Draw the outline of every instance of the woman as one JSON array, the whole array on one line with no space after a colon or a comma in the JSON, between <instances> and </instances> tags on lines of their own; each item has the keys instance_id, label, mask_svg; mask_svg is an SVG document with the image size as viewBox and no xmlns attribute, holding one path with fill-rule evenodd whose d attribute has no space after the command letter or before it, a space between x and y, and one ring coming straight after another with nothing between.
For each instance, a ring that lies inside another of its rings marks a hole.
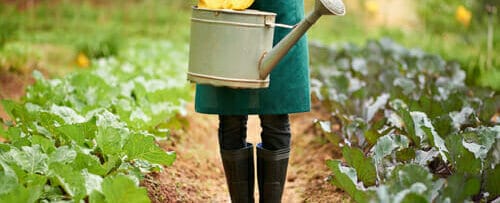
<instances>
[{"instance_id":1,"label":"woman","mask_svg":"<svg viewBox=\"0 0 500 203\"><path fill-rule=\"evenodd\" d=\"M246 142L246 127L249 114L258 114L261 121L262 133L261 132L262 143L257 144L257 168L258 186L260 194L260 202L280 202L282 196L286 175L290 150L290 141L291 135L288 114L310 111L310 103L307 38L303 37L280 62L270 75L270 87L266 89L235 89L205 85L197 85L195 103L195 108L198 113L219 114L219 141L221 155L232 202L254 202L254 161L253 145ZM253 9L277 13L276 23L295 25L304 17L303 10L303 0L256 0L250 9ZM290 29L276 27L274 37L274 45L290 32Z\"/></svg>"}]
</instances>

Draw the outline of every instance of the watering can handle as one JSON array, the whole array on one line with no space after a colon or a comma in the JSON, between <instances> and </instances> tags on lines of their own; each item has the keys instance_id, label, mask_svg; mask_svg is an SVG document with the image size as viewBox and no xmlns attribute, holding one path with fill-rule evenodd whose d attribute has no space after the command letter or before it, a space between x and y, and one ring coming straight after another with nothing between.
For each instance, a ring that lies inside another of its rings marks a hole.
<instances>
[{"instance_id":1,"label":"watering can handle","mask_svg":"<svg viewBox=\"0 0 500 203\"><path fill-rule=\"evenodd\" d=\"M282 24L276 23L275 22L274 27L286 28L287 29L292 29L296 27L296 25L292 25Z\"/></svg>"},{"instance_id":2,"label":"watering can handle","mask_svg":"<svg viewBox=\"0 0 500 203\"><path fill-rule=\"evenodd\" d=\"M272 28L275 27L285 28L288 29L292 29L296 27L296 25L291 25L275 23L273 19L272 21L271 18L265 18L265 25Z\"/></svg>"}]
</instances>

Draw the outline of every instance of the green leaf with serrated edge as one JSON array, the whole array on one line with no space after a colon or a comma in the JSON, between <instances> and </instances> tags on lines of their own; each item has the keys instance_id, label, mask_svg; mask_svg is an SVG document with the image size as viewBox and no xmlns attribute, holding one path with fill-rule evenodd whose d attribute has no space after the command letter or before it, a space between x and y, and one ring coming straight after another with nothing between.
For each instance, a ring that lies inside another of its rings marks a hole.
<instances>
[{"instance_id":1,"label":"green leaf with serrated edge","mask_svg":"<svg viewBox=\"0 0 500 203\"><path fill-rule=\"evenodd\" d=\"M488 167L485 171L485 176L483 180L484 182L484 190L490 194L490 198L488 199L493 199L496 197L500 196L500 188L498 184L500 181L500 165L498 164L492 168Z\"/></svg>"},{"instance_id":2,"label":"green leaf with serrated edge","mask_svg":"<svg viewBox=\"0 0 500 203\"><path fill-rule=\"evenodd\" d=\"M127 155L130 160L135 159L143 159L152 163L162 164L167 166L171 165L174 161L176 156L175 153L170 152L166 152L157 145L154 140L153 136L144 135L140 134L131 134L129 139L125 145L123 149Z\"/></svg>"},{"instance_id":3,"label":"green leaf with serrated edge","mask_svg":"<svg viewBox=\"0 0 500 203\"><path fill-rule=\"evenodd\" d=\"M417 150L415 152L415 157L413 161L413 163L423 166L426 166L437 157L439 156L439 152L435 149L431 148L429 151Z\"/></svg>"},{"instance_id":4,"label":"green leaf with serrated edge","mask_svg":"<svg viewBox=\"0 0 500 203\"><path fill-rule=\"evenodd\" d=\"M450 115L442 115L433 119L432 122L434 124L435 130L437 133L437 134L445 136L448 135L453 132L452 120L451 119L449 116Z\"/></svg>"},{"instance_id":5,"label":"green leaf with serrated edge","mask_svg":"<svg viewBox=\"0 0 500 203\"><path fill-rule=\"evenodd\" d=\"M13 169L12 169L5 163L0 159L0 166L2 167L0 171L0 195L6 194L13 190L19 185L18 182L18 178L16 174Z\"/></svg>"},{"instance_id":6,"label":"green leaf with serrated edge","mask_svg":"<svg viewBox=\"0 0 500 203\"><path fill-rule=\"evenodd\" d=\"M372 145L376 144L378 138L379 138L387 134L386 132L380 132L380 129L388 122L388 118L384 118L377 121L373 124L371 126L366 132L365 130L365 135L364 135L367 141L370 145Z\"/></svg>"},{"instance_id":7,"label":"green leaf with serrated edge","mask_svg":"<svg viewBox=\"0 0 500 203\"><path fill-rule=\"evenodd\" d=\"M466 106L459 111L455 111L451 112L448 113L452 121L452 124L454 128L458 131L461 129L462 125L470 124L475 122L476 121L476 117L471 117L472 114L473 116L474 111L475 110L468 106Z\"/></svg>"},{"instance_id":8,"label":"green leaf with serrated edge","mask_svg":"<svg viewBox=\"0 0 500 203\"><path fill-rule=\"evenodd\" d=\"M419 194L413 193L409 193L404 196L403 200L401 200L401 203L422 203L429 202L425 197Z\"/></svg>"},{"instance_id":9,"label":"green leaf with serrated edge","mask_svg":"<svg viewBox=\"0 0 500 203\"><path fill-rule=\"evenodd\" d=\"M106 200L106 199L103 194L99 192L94 190L89 196L89 203L107 203Z\"/></svg>"},{"instance_id":10,"label":"green leaf with serrated edge","mask_svg":"<svg viewBox=\"0 0 500 203\"><path fill-rule=\"evenodd\" d=\"M415 125L416 135L422 139L424 141L427 137L428 139L430 144L438 149L442 159L446 162L448 159L447 154L448 156L448 150L443 139L439 136L435 130L431 121L425 113L421 112L412 112L410 113L414 121Z\"/></svg>"},{"instance_id":11,"label":"green leaf with serrated edge","mask_svg":"<svg viewBox=\"0 0 500 203\"><path fill-rule=\"evenodd\" d=\"M389 184L394 191L400 191L404 189L409 188L416 183L421 183L430 188L433 184L433 177L431 173L427 169L422 166L414 164L407 164L405 165L400 165L395 168L392 172L390 182Z\"/></svg>"},{"instance_id":12,"label":"green leaf with serrated edge","mask_svg":"<svg viewBox=\"0 0 500 203\"><path fill-rule=\"evenodd\" d=\"M36 202L42 196L44 192L44 188L46 185L48 178L48 177L44 175L33 174L29 174L25 177L23 177L23 181L26 187L30 192L29 202Z\"/></svg>"},{"instance_id":13,"label":"green leaf with serrated edge","mask_svg":"<svg viewBox=\"0 0 500 203\"><path fill-rule=\"evenodd\" d=\"M45 185L47 182L48 178L46 175L32 174L28 174L25 176L21 178L23 179L19 182L23 182L28 188L33 188L40 187L41 190Z\"/></svg>"},{"instance_id":14,"label":"green leaf with serrated edge","mask_svg":"<svg viewBox=\"0 0 500 203\"><path fill-rule=\"evenodd\" d=\"M62 146L58 148L55 151L49 155L49 162L53 163L54 162L58 162L64 164L68 164L74 161L77 155L77 153L75 150L71 149L67 146Z\"/></svg>"},{"instance_id":15,"label":"green leaf with serrated edge","mask_svg":"<svg viewBox=\"0 0 500 203\"><path fill-rule=\"evenodd\" d=\"M91 173L103 176L108 172L101 164L98 157L95 156L90 154L86 154L81 152L77 152L77 154L74 160L70 165L75 169L79 170L86 169Z\"/></svg>"},{"instance_id":16,"label":"green leaf with serrated edge","mask_svg":"<svg viewBox=\"0 0 500 203\"><path fill-rule=\"evenodd\" d=\"M17 187L8 193L6 194L0 195L0 202L5 203L17 202L28 203L33 203L36 201L33 201L30 195L31 191L28 189L27 189L21 185L18 185Z\"/></svg>"},{"instance_id":17,"label":"green leaf with serrated edge","mask_svg":"<svg viewBox=\"0 0 500 203\"><path fill-rule=\"evenodd\" d=\"M384 136L380 137L375 145L372 149L374 153L373 158L376 163L380 163L381 160L386 156L392 153L394 150L408 148L409 144L409 140L407 137L399 135L389 134Z\"/></svg>"},{"instance_id":18,"label":"green leaf with serrated edge","mask_svg":"<svg viewBox=\"0 0 500 203\"><path fill-rule=\"evenodd\" d=\"M94 118L84 123L81 123L69 125L64 125L56 129L60 132L60 133L66 137L67 139L75 141L78 145L83 146L85 146L87 140L89 139L93 139L95 136L97 128L95 122L95 118Z\"/></svg>"},{"instance_id":19,"label":"green leaf with serrated edge","mask_svg":"<svg viewBox=\"0 0 500 203\"><path fill-rule=\"evenodd\" d=\"M102 185L103 179L101 176L90 173L86 170L84 170L83 169L82 174L85 180L85 186L87 193L87 195L91 195L92 192L95 191L101 192L102 190L101 183Z\"/></svg>"},{"instance_id":20,"label":"green leaf with serrated edge","mask_svg":"<svg viewBox=\"0 0 500 203\"><path fill-rule=\"evenodd\" d=\"M446 145L449 150L450 162L455 170L456 173L462 174L464 173L473 175L481 173L481 160L475 158L474 154L470 152L462 145L463 139L461 134L454 134L456 135L451 135L446 138Z\"/></svg>"},{"instance_id":21,"label":"green leaf with serrated edge","mask_svg":"<svg viewBox=\"0 0 500 203\"><path fill-rule=\"evenodd\" d=\"M62 187L65 191L67 193L76 201L83 199L86 195L85 181L84 177L80 171L75 170L70 166L55 162L50 164L51 175Z\"/></svg>"},{"instance_id":22,"label":"green leaf with serrated edge","mask_svg":"<svg viewBox=\"0 0 500 203\"><path fill-rule=\"evenodd\" d=\"M481 183L479 177L469 176L460 173L456 173L448 177L446 186L443 190L441 197L441 202L449 198L450 202L465 202L465 200L471 200L473 195L478 194L480 191Z\"/></svg>"},{"instance_id":23,"label":"green leaf with serrated edge","mask_svg":"<svg viewBox=\"0 0 500 203\"><path fill-rule=\"evenodd\" d=\"M377 130L370 129L370 130L365 131L364 136L369 144L372 145L376 144L377 140L382 136Z\"/></svg>"},{"instance_id":24,"label":"green leaf with serrated edge","mask_svg":"<svg viewBox=\"0 0 500 203\"><path fill-rule=\"evenodd\" d=\"M49 201L50 202L54 202L61 201L65 199L68 199L68 196L64 191L60 185L58 185L56 181L52 180L51 181L51 185L47 185L44 189L40 199L45 199Z\"/></svg>"},{"instance_id":25,"label":"green leaf with serrated edge","mask_svg":"<svg viewBox=\"0 0 500 203\"><path fill-rule=\"evenodd\" d=\"M73 109L69 107L65 106L60 106L53 104L50 107L49 113L53 115L57 116L63 120L65 122L60 122L60 124L71 124L82 123L86 121L86 119L80 115Z\"/></svg>"},{"instance_id":26,"label":"green leaf with serrated edge","mask_svg":"<svg viewBox=\"0 0 500 203\"><path fill-rule=\"evenodd\" d=\"M21 128L17 127L11 127L4 131L5 138L11 142L14 142L21 139L21 134L23 133Z\"/></svg>"},{"instance_id":27,"label":"green leaf with serrated edge","mask_svg":"<svg viewBox=\"0 0 500 203\"><path fill-rule=\"evenodd\" d=\"M326 164L333 173L333 177L331 177L330 183L340 188L349 194L356 202L363 203L369 202L370 195L371 195L368 191L364 191L357 188L356 184L357 184L356 172L351 168L341 166L340 161L336 160L328 160Z\"/></svg>"},{"instance_id":28,"label":"green leaf with serrated edge","mask_svg":"<svg viewBox=\"0 0 500 203\"><path fill-rule=\"evenodd\" d=\"M25 171L29 173L33 173L46 174L48 170L47 160L48 156L42 152L39 145L35 145L31 147L25 146L22 147L22 151L16 148L12 148L9 152L5 153L5 154L13 163L17 165Z\"/></svg>"},{"instance_id":29,"label":"green leaf with serrated edge","mask_svg":"<svg viewBox=\"0 0 500 203\"><path fill-rule=\"evenodd\" d=\"M143 170L137 166L134 163L134 165L128 162L122 162L121 164L116 170L118 173L123 172L125 173L126 172L129 177L132 177L136 179L134 180L140 180L144 179L144 173L140 170ZM147 173L147 171L144 172Z\"/></svg>"},{"instance_id":30,"label":"green leaf with serrated edge","mask_svg":"<svg viewBox=\"0 0 500 203\"><path fill-rule=\"evenodd\" d=\"M462 132L463 137L463 141L462 143L464 147L475 155L475 158L480 158L481 160L485 160L489 151L495 143L496 138L498 133L500 136L500 126L490 127L485 127L481 126L473 129L469 127L463 134Z\"/></svg>"},{"instance_id":31,"label":"green leaf with serrated edge","mask_svg":"<svg viewBox=\"0 0 500 203\"><path fill-rule=\"evenodd\" d=\"M416 136L415 127L414 121L410 114L407 110L403 108L400 108L396 110L397 113L401 118L404 122L404 129L405 127L407 134L408 132L408 136L417 147L421 146L420 145L420 138Z\"/></svg>"},{"instance_id":32,"label":"green leaf with serrated edge","mask_svg":"<svg viewBox=\"0 0 500 203\"><path fill-rule=\"evenodd\" d=\"M13 119L17 118L18 115L16 115L16 108L17 110L18 111L23 109L21 105L16 104L16 102L9 100L2 100L1 103L3 107L5 112L9 115L11 119Z\"/></svg>"},{"instance_id":33,"label":"green leaf with serrated edge","mask_svg":"<svg viewBox=\"0 0 500 203\"><path fill-rule=\"evenodd\" d=\"M55 150L54 141L51 140L45 137L38 135L32 135L31 138L31 143L34 145L40 145L45 153L51 153Z\"/></svg>"},{"instance_id":34,"label":"green leaf with serrated edge","mask_svg":"<svg viewBox=\"0 0 500 203\"><path fill-rule=\"evenodd\" d=\"M422 166L414 164L408 164L406 165L400 165L395 168L387 179L384 185L380 186L376 189L379 202L400 202L407 195L411 193L417 194L421 196L427 201L424 202L431 202L438 196L439 192L444 184L444 179L440 179L434 180L432 174L428 170L428 169Z\"/></svg>"},{"instance_id":35,"label":"green leaf with serrated edge","mask_svg":"<svg viewBox=\"0 0 500 203\"><path fill-rule=\"evenodd\" d=\"M116 128L108 127L99 127L99 129L96 135L96 139L97 145L102 151L105 155L111 155L120 153L125 139L128 135L122 133L126 133L124 131Z\"/></svg>"},{"instance_id":36,"label":"green leaf with serrated edge","mask_svg":"<svg viewBox=\"0 0 500 203\"><path fill-rule=\"evenodd\" d=\"M407 148L397 151L396 152L396 157L398 161L403 162L407 162L412 160L416 157L416 153L414 148Z\"/></svg>"},{"instance_id":37,"label":"green leaf with serrated edge","mask_svg":"<svg viewBox=\"0 0 500 203\"><path fill-rule=\"evenodd\" d=\"M490 122L490 120L494 115L498 108L495 103L495 98L493 97L491 98L489 98L485 99L483 104L480 110L479 111L479 117L482 122L486 123Z\"/></svg>"},{"instance_id":38,"label":"green leaf with serrated edge","mask_svg":"<svg viewBox=\"0 0 500 203\"><path fill-rule=\"evenodd\" d=\"M112 156L108 156L108 158L106 162L104 162L102 166L106 172L106 174L107 174L115 170L121 165L122 161L122 156L120 155L110 155Z\"/></svg>"},{"instance_id":39,"label":"green leaf with serrated edge","mask_svg":"<svg viewBox=\"0 0 500 203\"><path fill-rule=\"evenodd\" d=\"M10 151L12 147L10 146L12 145L5 144L1 142L0 143L0 154Z\"/></svg>"},{"instance_id":40,"label":"green leaf with serrated edge","mask_svg":"<svg viewBox=\"0 0 500 203\"><path fill-rule=\"evenodd\" d=\"M147 195L147 191L145 188L141 188L137 185L129 178L123 175L116 175L118 176L111 177L109 176L105 178L102 184L102 190L106 200L106 202L126 202L145 203L149 203L150 201Z\"/></svg>"},{"instance_id":41,"label":"green leaf with serrated edge","mask_svg":"<svg viewBox=\"0 0 500 203\"><path fill-rule=\"evenodd\" d=\"M366 158L361 150L357 148L353 148L346 146L342 149L343 156L347 163L351 166L356 170L357 176L363 183L366 186L371 186L375 185L377 177L375 166L372 159L370 158Z\"/></svg>"}]
</instances>

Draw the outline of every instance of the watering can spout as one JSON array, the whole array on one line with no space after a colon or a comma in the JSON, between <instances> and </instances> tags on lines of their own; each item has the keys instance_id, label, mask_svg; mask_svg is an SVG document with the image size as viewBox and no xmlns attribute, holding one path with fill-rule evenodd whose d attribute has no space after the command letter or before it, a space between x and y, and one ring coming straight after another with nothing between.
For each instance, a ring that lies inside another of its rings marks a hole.
<instances>
[{"instance_id":1,"label":"watering can spout","mask_svg":"<svg viewBox=\"0 0 500 203\"><path fill-rule=\"evenodd\" d=\"M313 11L306 18L296 25L290 33L275 46L273 48L270 52L264 54L259 63L259 74L261 79L265 79L276 66L279 62L297 42L314 23L323 15L336 15L341 16L345 15L345 7L342 0L316 0L315 7Z\"/></svg>"}]
</instances>

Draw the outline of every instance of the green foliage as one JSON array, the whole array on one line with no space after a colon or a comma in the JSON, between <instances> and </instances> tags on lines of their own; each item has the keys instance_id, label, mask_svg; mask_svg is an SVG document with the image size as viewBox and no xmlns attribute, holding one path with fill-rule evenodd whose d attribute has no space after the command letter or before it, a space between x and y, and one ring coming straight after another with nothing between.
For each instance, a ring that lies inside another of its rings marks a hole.
<instances>
[{"instance_id":1,"label":"green foliage","mask_svg":"<svg viewBox=\"0 0 500 203\"><path fill-rule=\"evenodd\" d=\"M163 41L155 42L145 40L136 42L115 57L101 58L91 70L76 72L63 78L47 80L38 72L33 73L36 80L35 84L27 89L27 93L21 102L5 100L1 103L13 122L2 121L0 128L0 136L8 140L0 145L0 202L54 202L59 201L120 202L149 202L147 191L138 185L144 173L162 170L162 166L170 166L175 159L175 152L165 152L155 141L163 138L167 135L169 129L165 128L170 120L176 119L176 115L182 113L184 101L189 98L190 92L180 67L186 67L184 56L187 49L173 49L171 43ZM182 54L172 50L183 50ZM178 58L185 62L177 62Z\"/></svg>"},{"instance_id":2,"label":"green foliage","mask_svg":"<svg viewBox=\"0 0 500 203\"><path fill-rule=\"evenodd\" d=\"M37 61L41 58L41 52L32 48L29 44L23 43L7 43L0 51L0 71L5 70L24 73L36 66Z\"/></svg>"},{"instance_id":3,"label":"green foliage","mask_svg":"<svg viewBox=\"0 0 500 203\"><path fill-rule=\"evenodd\" d=\"M419 6L417 10L419 15L428 30L438 33L455 32L462 32L465 30L461 24L457 21L455 17L456 11L459 6L463 6L471 12L472 16L472 20L471 24L473 29L479 29L480 25L484 25L486 21L486 5L499 6L500 4L492 0L480 0L476 1L466 0L446 0L438 1L428 0L424 0L415 5ZM436 12L440 13L440 17L436 17Z\"/></svg>"},{"instance_id":4,"label":"green foliage","mask_svg":"<svg viewBox=\"0 0 500 203\"><path fill-rule=\"evenodd\" d=\"M102 186L102 191L105 197L105 201L110 203L115 202L130 202L145 203L149 203L150 201L147 195L147 192L145 188L139 188L135 187L135 183L131 179L126 176L120 175L114 177L108 177L103 181Z\"/></svg>"},{"instance_id":5,"label":"green foliage","mask_svg":"<svg viewBox=\"0 0 500 203\"><path fill-rule=\"evenodd\" d=\"M342 150L346 166L342 166L341 161L330 161L326 164L332 169L331 183L343 189L357 202L461 202L474 197L489 201L498 197L498 191L492 186L493 182L499 182L497 169L500 162L497 157L500 140L500 123L493 118L500 108L500 95L495 91L464 86L465 74L457 63L414 49L407 49L387 39L376 41L370 41L362 48L349 44L338 47L327 47L312 43L311 49L312 55L313 70L312 92L332 113L332 117L327 121L320 121L322 130L327 134L337 133L343 135L340 144L347 145ZM333 123L341 126L340 132L331 132L331 127L324 125Z\"/></svg>"},{"instance_id":6,"label":"green foliage","mask_svg":"<svg viewBox=\"0 0 500 203\"><path fill-rule=\"evenodd\" d=\"M118 54L120 48L123 46L125 38L124 38L118 34L118 31L102 31L98 32L92 36L85 36L80 39L76 46L77 51L84 54L89 57L94 58L100 58L114 56Z\"/></svg>"},{"instance_id":7,"label":"green foliage","mask_svg":"<svg viewBox=\"0 0 500 203\"><path fill-rule=\"evenodd\" d=\"M327 166L333 171L334 175L330 180L331 183L337 186L346 192L357 202L367 202L371 193L367 191L363 188L358 187L358 183L356 173L354 169L347 167L342 166L340 161L334 160L327 160Z\"/></svg>"},{"instance_id":8,"label":"green foliage","mask_svg":"<svg viewBox=\"0 0 500 203\"><path fill-rule=\"evenodd\" d=\"M366 186L370 186L375 185L376 181L376 170L372 159L368 158L365 157L360 149L357 148L345 147L342 149L343 156L348 164L352 166L356 171L361 182L362 181L365 185Z\"/></svg>"},{"instance_id":9,"label":"green foliage","mask_svg":"<svg viewBox=\"0 0 500 203\"><path fill-rule=\"evenodd\" d=\"M2 20L4 19L0 20L0 30L0 50L4 47L5 43L16 38L16 35L19 28L19 24L12 19L10 19Z\"/></svg>"}]
</instances>

